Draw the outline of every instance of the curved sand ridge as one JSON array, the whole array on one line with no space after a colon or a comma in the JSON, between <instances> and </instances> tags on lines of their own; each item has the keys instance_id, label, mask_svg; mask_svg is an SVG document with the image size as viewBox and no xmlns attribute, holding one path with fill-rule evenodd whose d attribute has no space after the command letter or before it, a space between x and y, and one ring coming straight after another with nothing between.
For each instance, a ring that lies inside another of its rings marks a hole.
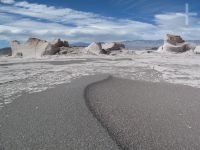
<instances>
[{"instance_id":1,"label":"curved sand ridge","mask_svg":"<svg viewBox=\"0 0 200 150\"><path fill-rule=\"evenodd\" d=\"M164 83L153 83L141 81L134 81L126 79L121 79L110 77L108 79L89 85L85 90L86 103L93 114L101 123L103 127L107 130L110 135L122 149L147 150L153 149L154 150L167 150L171 149L176 150L195 150L200 149L200 100L200 94L199 89L193 88L188 86L184 86Z\"/></svg>"}]
</instances>

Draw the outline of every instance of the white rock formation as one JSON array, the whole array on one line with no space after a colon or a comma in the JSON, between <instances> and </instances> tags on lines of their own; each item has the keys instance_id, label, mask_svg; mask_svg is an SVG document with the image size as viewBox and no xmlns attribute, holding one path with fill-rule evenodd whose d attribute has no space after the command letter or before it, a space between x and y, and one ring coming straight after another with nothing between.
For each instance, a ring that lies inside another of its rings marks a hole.
<instances>
[{"instance_id":1,"label":"white rock formation","mask_svg":"<svg viewBox=\"0 0 200 150\"><path fill-rule=\"evenodd\" d=\"M89 46L85 48L84 52L90 54L98 55L102 53L102 47L101 43L97 42L99 43L95 42L93 44L92 42Z\"/></svg>"},{"instance_id":2,"label":"white rock formation","mask_svg":"<svg viewBox=\"0 0 200 150\"><path fill-rule=\"evenodd\" d=\"M104 51L109 51L120 50L125 48L125 45L121 43L113 42L109 43L102 44L102 49L106 50Z\"/></svg>"},{"instance_id":3,"label":"white rock formation","mask_svg":"<svg viewBox=\"0 0 200 150\"><path fill-rule=\"evenodd\" d=\"M35 38L29 38L26 42L21 44L20 42L16 41L16 40L11 42L12 54L12 56L32 57L40 57L44 55L54 55L60 51L60 47L65 46L67 46L68 43L62 42L59 38L58 40L53 42L53 43L48 42L44 40L42 40Z\"/></svg>"},{"instance_id":4,"label":"white rock formation","mask_svg":"<svg viewBox=\"0 0 200 150\"><path fill-rule=\"evenodd\" d=\"M194 53L196 54L200 54L200 46L198 46L200 45L196 46L195 50L194 48Z\"/></svg>"},{"instance_id":5,"label":"white rock formation","mask_svg":"<svg viewBox=\"0 0 200 150\"><path fill-rule=\"evenodd\" d=\"M161 52L171 52L180 53L185 52L191 49L190 44L187 43L179 36L167 34L166 38L164 42L164 45L160 47L159 47L158 51Z\"/></svg>"},{"instance_id":6,"label":"white rock formation","mask_svg":"<svg viewBox=\"0 0 200 150\"><path fill-rule=\"evenodd\" d=\"M15 40L10 43L12 51L12 56L16 56L18 54L16 53L21 53L20 48L20 42L16 40Z\"/></svg>"},{"instance_id":7,"label":"white rock formation","mask_svg":"<svg viewBox=\"0 0 200 150\"><path fill-rule=\"evenodd\" d=\"M114 42L110 43L101 44L100 42L95 42L91 44L86 48L85 48L84 52L89 54L93 54L97 55L102 54L109 54L112 52L110 51L115 51L124 49L125 47L126 46L121 43Z\"/></svg>"}]
</instances>

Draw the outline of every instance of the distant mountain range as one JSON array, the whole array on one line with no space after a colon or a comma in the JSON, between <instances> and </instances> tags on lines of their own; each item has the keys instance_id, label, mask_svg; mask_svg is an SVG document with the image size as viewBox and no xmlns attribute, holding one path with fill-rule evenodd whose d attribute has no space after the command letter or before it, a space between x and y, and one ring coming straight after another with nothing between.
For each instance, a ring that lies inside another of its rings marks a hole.
<instances>
[{"instance_id":1,"label":"distant mountain range","mask_svg":"<svg viewBox=\"0 0 200 150\"><path fill-rule=\"evenodd\" d=\"M75 42L77 43L73 43L69 45L72 46L83 47L87 47L89 44L90 43L79 42Z\"/></svg>"},{"instance_id":2,"label":"distant mountain range","mask_svg":"<svg viewBox=\"0 0 200 150\"><path fill-rule=\"evenodd\" d=\"M152 48L154 49L160 47L162 44L163 46L164 40L135 40L133 41L124 41L121 43L125 44L126 48L129 49L139 49L137 50L144 49L152 49ZM200 45L200 40L189 40L186 42L193 43L199 45Z\"/></svg>"},{"instance_id":3,"label":"distant mountain range","mask_svg":"<svg viewBox=\"0 0 200 150\"><path fill-rule=\"evenodd\" d=\"M157 47L161 46L163 44L163 40L136 40L132 41L124 41L121 43L125 44L126 48L129 49L146 49L150 48Z\"/></svg>"},{"instance_id":4,"label":"distant mountain range","mask_svg":"<svg viewBox=\"0 0 200 150\"><path fill-rule=\"evenodd\" d=\"M11 56L12 52L10 47L5 47L7 48L1 48L0 51L0 56L5 55Z\"/></svg>"}]
</instances>

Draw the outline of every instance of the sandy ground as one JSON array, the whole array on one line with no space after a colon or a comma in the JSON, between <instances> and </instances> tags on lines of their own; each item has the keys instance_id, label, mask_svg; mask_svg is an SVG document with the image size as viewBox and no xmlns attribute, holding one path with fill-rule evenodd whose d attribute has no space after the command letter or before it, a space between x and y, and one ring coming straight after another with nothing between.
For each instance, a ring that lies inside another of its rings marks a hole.
<instances>
[{"instance_id":1,"label":"sandy ground","mask_svg":"<svg viewBox=\"0 0 200 150\"><path fill-rule=\"evenodd\" d=\"M155 83L116 78L110 77L112 78L90 85L86 90L86 95L87 103L91 111L94 115L108 131L110 135L122 149L139 150L196 150L200 149L200 93L198 89L187 86L161 83Z\"/></svg>"},{"instance_id":2,"label":"sandy ground","mask_svg":"<svg viewBox=\"0 0 200 150\"><path fill-rule=\"evenodd\" d=\"M101 80L108 76L101 75L99 76L95 76L85 77L72 82L71 84L66 84L55 87L57 88L52 89L39 93L28 94L24 94L20 97L10 104L5 106L0 112L0 150L76 150L117 150L118 148L115 142L110 137L107 132L96 119L89 110L85 104L84 97L84 88L89 84L96 81Z\"/></svg>"},{"instance_id":3,"label":"sandy ground","mask_svg":"<svg viewBox=\"0 0 200 150\"><path fill-rule=\"evenodd\" d=\"M92 150L115 150L119 149L132 150L199 150L200 148L200 94L199 89L186 86L163 83L154 83L143 81L132 80L116 78L105 75L98 75L96 76L90 76L75 80L72 83L60 85L53 89L49 89L40 93L24 94L10 104L6 105L0 111L0 149L5 150L64 150L69 149Z\"/></svg>"}]
</instances>

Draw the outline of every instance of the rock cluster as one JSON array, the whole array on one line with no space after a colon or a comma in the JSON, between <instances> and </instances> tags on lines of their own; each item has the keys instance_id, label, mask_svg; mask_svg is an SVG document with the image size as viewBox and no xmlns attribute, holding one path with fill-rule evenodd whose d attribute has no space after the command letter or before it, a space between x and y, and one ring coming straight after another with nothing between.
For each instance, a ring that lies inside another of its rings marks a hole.
<instances>
[{"instance_id":1,"label":"rock cluster","mask_svg":"<svg viewBox=\"0 0 200 150\"><path fill-rule=\"evenodd\" d=\"M54 55L60 52L61 47L69 47L69 45L67 41L62 41L59 39L56 40L52 42L47 42L47 41L35 38L30 38L24 43L20 43L20 42L15 40L11 42L12 56L32 57L40 57L44 55Z\"/></svg>"},{"instance_id":2,"label":"rock cluster","mask_svg":"<svg viewBox=\"0 0 200 150\"><path fill-rule=\"evenodd\" d=\"M85 52L89 54L96 54L94 55L103 54L109 54L112 52L110 51L115 51L120 50L125 48L125 45L124 44L115 42L102 44L103 43L97 42L93 42L95 43L91 43L88 47L85 48Z\"/></svg>"},{"instance_id":3,"label":"rock cluster","mask_svg":"<svg viewBox=\"0 0 200 150\"><path fill-rule=\"evenodd\" d=\"M190 44L186 43L180 36L167 34L166 37L165 42L164 40L164 45L160 47L159 47L158 51L161 52L167 52L165 51L179 53L185 52L191 49Z\"/></svg>"},{"instance_id":4,"label":"rock cluster","mask_svg":"<svg viewBox=\"0 0 200 150\"><path fill-rule=\"evenodd\" d=\"M36 38L29 38L26 42L22 43L19 43L21 42L15 40L11 42L12 54L12 56L25 57L40 57L44 55L53 55L57 54L61 55L70 54L80 54L84 53L97 55L102 54L111 54L111 52L119 51L120 50L125 48L125 45L121 43L114 42L110 43L104 43L96 42L92 43L87 47L83 49L80 47L69 47L69 45L67 41L63 41L59 39L55 40L52 42L50 42Z\"/></svg>"}]
</instances>

